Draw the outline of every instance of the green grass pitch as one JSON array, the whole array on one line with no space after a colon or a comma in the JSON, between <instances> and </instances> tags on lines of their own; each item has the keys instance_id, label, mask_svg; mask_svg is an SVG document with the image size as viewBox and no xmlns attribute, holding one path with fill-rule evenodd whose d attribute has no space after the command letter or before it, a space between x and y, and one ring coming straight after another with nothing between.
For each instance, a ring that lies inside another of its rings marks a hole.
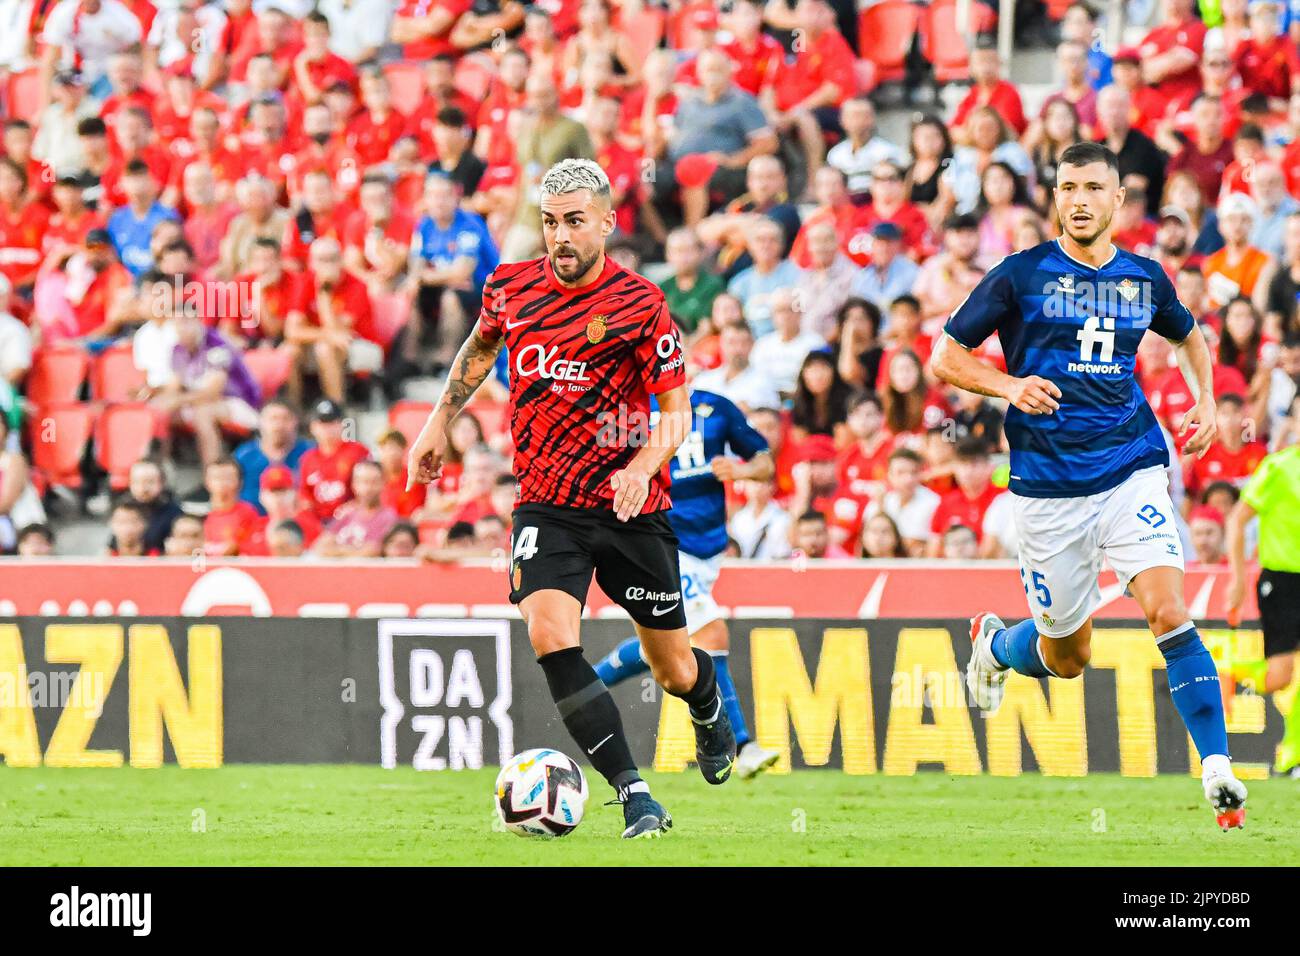
<instances>
[{"instance_id":1,"label":"green grass pitch","mask_svg":"<svg viewBox=\"0 0 1300 956\"><path fill-rule=\"evenodd\" d=\"M1128 779L1108 774L1069 779L1028 775L1018 778L960 777L928 772L914 777L850 776L831 771L806 771L709 788L695 772L649 776L655 794L673 813L676 827L664 840L623 842L618 808L600 806L612 793L596 779L584 822L573 835L559 840L526 839L493 829L491 792L496 770L431 773L360 766L284 766L232 765L216 770L0 769L0 865L693 865L1300 865L1300 783L1285 779L1251 781L1247 830L1220 833L1193 777Z\"/></svg>"}]
</instances>

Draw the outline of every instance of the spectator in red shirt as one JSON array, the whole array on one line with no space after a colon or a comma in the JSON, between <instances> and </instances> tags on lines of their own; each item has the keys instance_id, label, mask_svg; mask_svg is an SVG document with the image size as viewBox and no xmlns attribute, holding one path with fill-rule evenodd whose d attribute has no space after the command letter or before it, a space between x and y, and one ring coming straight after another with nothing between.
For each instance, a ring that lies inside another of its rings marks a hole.
<instances>
[{"instance_id":1,"label":"spectator in red shirt","mask_svg":"<svg viewBox=\"0 0 1300 956\"><path fill-rule=\"evenodd\" d=\"M835 10L824 0L799 0L796 10L801 40L793 64L783 64L767 99L773 127L780 133L796 132L805 154L810 176L822 164L825 154L824 132L842 133L838 113L839 106L856 92L853 51L837 28Z\"/></svg>"},{"instance_id":2,"label":"spectator in red shirt","mask_svg":"<svg viewBox=\"0 0 1300 956\"><path fill-rule=\"evenodd\" d=\"M854 441L841 452L837 465L839 485L850 495L865 502L877 499L884 492L890 456L894 449L892 434L885 428L880 399L870 392L859 392L850 400L846 426Z\"/></svg>"},{"instance_id":3,"label":"spectator in red shirt","mask_svg":"<svg viewBox=\"0 0 1300 956\"><path fill-rule=\"evenodd\" d=\"M302 20L301 35L302 47L292 61L290 94L304 104L319 102L323 97L324 91L335 83L341 81L355 86L358 72L352 64L329 49L331 27L327 16L318 10L314 10Z\"/></svg>"},{"instance_id":4,"label":"spectator in red shirt","mask_svg":"<svg viewBox=\"0 0 1300 956\"><path fill-rule=\"evenodd\" d=\"M308 174L322 171L328 174L340 198L349 199L356 193L365 167L358 153L349 144L344 135L336 131L335 119L328 105L322 101L307 106L302 115L302 145L292 159L292 173L287 180L288 192L291 203L301 202L306 177Z\"/></svg>"},{"instance_id":5,"label":"spectator in red shirt","mask_svg":"<svg viewBox=\"0 0 1300 956\"><path fill-rule=\"evenodd\" d=\"M1224 111L1222 101L1216 97L1201 94L1192 104L1192 116L1195 130L1192 139L1184 145L1183 149L1170 159L1167 169L1169 175L1182 171L1188 171L1195 177L1207 204L1217 204L1225 170L1233 158L1233 145L1224 135Z\"/></svg>"},{"instance_id":6,"label":"spectator in red shirt","mask_svg":"<svg viewBox=\"0 0 1300 956\"><path fill-rule=\"evenodd\" d=\"M294 167L294 158L300 146L296 130L288 125L285 103L280 92L261 94L250 106L250 124L240 138L246 172L254 171L271 180L283 192Z\"/></svg>"},{"instance_id":7,"label":"spectator in red shirt","mask_svg":"<svg viewBox=\"0 0 1300 956\"><path fill-rule=\"evenodd\" d=\"M343 269L342 250L338 241L330 236L313 241L310 252L310 269L304 274L296 303L291 307L286 320L285 341L294 357L294 373L289 381L290 393L300 397L302 393L301 374L313 365L319 375L323 393L338 402L343 402L346 382L345 373L356 339L372 335L372 314L369 294L364 283ZM359 359L352 362L354 367L359 366Z\"/></svg>"},{"instance_id":8,"label":"spectator in red shirt","mask_svg":"<svg viewBox=\"0 0 1300 956\"><path fill-rule=\"evenodd\" d=\"M889 222L898 226L902 233L903 245L908 255L917 260L923 260L939 250L924 212L906 199L907 192L902 168L890 161L881 161L872 170L872 202L859 210L853 221L846 252L859 265L867 265L871 260L871 231L882 222Z\"/></svg>"},{"instance_id":9,"label":"spectator in red shirt","mask_svg":"<svg viewBox=\"0 0 1300 956\"><path fill-rule=\"evenodd\" d=\"M426 61L432 57L456 52L449 38L458 20L472 8L472 0L404 0L398 8L390 29L391 42L403 45L402 55L406 60Z\"/></svg>"},{"instance_id":10,"label":"spectator in red shirt","mask_svg":"<svg viewBox=\"0 0 1300 956\"><path fill-rule=\"evenodd\" d=\"M301 273L285 270L282 266L279 243L270 237L258 237L253 242L249 258L249 271L235 276L234 283L242 299L250 300L253 308L246 314L224 316L220 322L221 332L232 341L246 347L257 345L278 345L284 337L287 317L300 299L299 286L303 280Z\"/></svg>"},{"instance_id":11,"label":"spectator in red shirt","mask_svg":"<svg viewBox=\"0 0 1300 956\"><path fill-rule=\"evenodd\" d=\"M763 4L757 0L741 0L733 5L731 12L723 18L732 39L720 47L736 66L732 79L737 86L758 98L772 85L785 60L784 50L778 41L763 31Z\"/></svg>"},{"instance_id":12,"label":"spectator in red shirt","mask_svg":"<svg viewBox=\"0 0 1300 956\"><path fill-rule=\"evenodd\" d=\"M3 154L25 169L28 175L29 193L32 199L49 205L49 196L54 177L52 170L43 162L33 157L32 153L33 139L32 127L25 119L11 118L5 122L3 137Z\"/></svg>"},{"instance_id":13,"label":"spectator in red shirt","mask_svg":"<svg viewBox=\"0 0 1300 956\"><path fill-rule=\"evenodd\" d=\"M1240 488L1267 454L1267 446L1254 438L1254 423L1244 417L1245 399L1238 394L1226 394L1218 398L1217 415L1218 432L1215 442L1199 457L1184 456L1184 471L1188 505L1213 482L1226 481Z\"/></svg>"},{"instance_id":14,"label":"spectator in red shirt","mask_svg":"<svg viewBox=\"0 0 1300 956\"><path fill-rule=\"evenodd\" d=\"M958 442L955 449L956 457L954 468L955 488L942 496L932 518L929 552L930 557L942 557L944 550L944 536L952 527L960 525L975 530L977 539L982 536L985 515L994 499L1007 492L991 483L993 468L987 444L981 439L969 437Z\"/></svg>"},{"instance_id":15,"label":"spectator in red shirt","mask_svg":"<svg viewBox=\"0 0 1300 956\"><path fill-rule=\"evenodd\" d=\"M141 84L143 73L142 61L138 53L126 51L114 55L109 61L108 76L112 91L101 106L99 114L112 133L119 112L129 107L137 107L149 113L151 118L156 97L144 89Z\"/></svg>"},{"instance_id":16,"label":"spectator in red shirt","mask_svg":"<svg viewBox=\"0 0 1300 956\"><path fill-rule=\"evenodd\" d=\"M275 89L284 89L290 80L294 60L301 46L293 40L292 30L294 21L285 12L275 5L267 5L257 12L253 27L244 30L241 45L231 58L230 83L244 84L248 77L250 61L259 56L267 56L272 60L274 76L273 83Z\"/></svg>"},{"instance_id":17,"label":"spectator in red shirt","mask_svg":"<svg viewBox=\"0 0 1300 956\"><path fill-rule=\"evenodd\" d=\"M362 181L359 193L360 207L349 219L344 231L344 264L347 270L365 283L372 297L393 292L406 267L414 225L410 215L395 208L393 189L389 179L381 173L369 173Z\"/></svg>"},{"instance_id":18,"label":"spectator in red shirt","mask_svg":"<svg viewBox=\"0 0 1300 956\"><path fill-rule=\"evenodd\" d=\"M341 407L331 399L321 399L314 407L310 431L317 444L302 455L299 465L301 495L318 519L325 521L333 517L337 507L352 496L351 475L355 463L369 457L369 450L358 442L345 438L345 431L350 431L351 423L345 424Z\"/></svg>"},{"instance_id":19,"label":"spectator in red shirt","mask_svg":"<svg viewBox=\"0 0 1300 956\"><path fill-rule=\"evenodd\" d=\"M219 115L227 113L228 105L226 101L212 92L200 89L192 73L190 61L184 60L167 67L164 73L164 96L153 105L154 128L160 142L166 144L173 155L183 160L193 154L195 146L191 138L192 119L198 109L208 109Z\"/></svg>"},{"instance_id":20,"label":"spectator in red shirt","mask_svg":"<svg viewBox=\"0 0 1300 956\"><path fill-rule=\"evenodd\" d=\"M387 78L379 67L368 67L361 73L360 84L363 109L348 125L344 140L357 154L365 168L388 160L393 145L407 132L409 119L392 107L391 92Z\"/></svg>"},{"instance_id":21,"label":"spectator in red shirt","mask_svg":"<svg viewBox=\"0 0 1300 956\"><path fill-rule=\"evenodd\" d=\"M231 458L219 458L210 462L204 469L204 483L210 499L210 509L204 520L204 552L210 556L235 556L241 554L259 522L260 515L253 505L239 498L242 476L240 466Z\"/></svg>"},{"instance_id":22,"label":"spectator in red shirt","mask_svg":"<svg viewBox=\"0 0 1300 956\"><path fill-rule=\"evenodd\" d=\"M1197 14L1194 0L1162 0L1159 24L1146 35L1139 47L1143 62L1142 69L1144 81L1149 84L1168 102L1199 87L1198 67L1205 41L1206 27Z\"/></svg>"},{"instance_id":23,"label":"spectator in red shirt","mask_svg":"<svg viewBox=\"0 0 1300 956\"><path fill-rule=\"evenodd\" d=\"M84 200L83 178L77 173L65 173L55 181L52 194L55 210L49 218L42 239L42 253L46 257L41 271L62 265L68 256L81 247L91 228L104 228L104 217L88 208Z\"/></svg>"},{"instance_id":24,"label":"spectator in red shirt","mask_svg":"<svg viewBox=\"0 0 1300 956\"><path fill-rule=\"evenodd\" d=\"M995 43L987 41L977 42L969 57L969 67L972 83L968 92L958 106L949 126L954 131L963 130L970 114L977 107L992 106L1015 131L1017 136L1023 135L1028 127L1018 89L1002 76L1002 62Z\"/></svg>"},{"instance_id":25,"label":"spectator in red shirt","mask_svg":"<svg viewBox=\"0 0 1300 956\"><path fill-rule=\"evenodd\" d=\"M147 166L155 184L163 190L159 198L163 205L173 208L177 200L177 191L168 185L172 180L172 158L168 151L156 141L149 112L139 106L126 106L119 114L113 132L115 147L112 157L101 178L104 189L104 197L111 206L123 206L129 202L122 181L128 176L127 169L137 159Z\"/></svg>"},{"instance_id":26,"label":"spectator in red shirt","mask_svg":"<svg viewBox=\"0 0 1300 956\"><path fill-rule=\"evenodd\" d=\"M381 553L384 538L399 519L397 512L383 503L384 480L381 466L374 460L367 458L356 462L351 475L352 498L339 507L312 548L313 553L324 557L339 558L378 557Z\"/></svg>"},{"instance_id":27,"label":"spectator in red shirt","mask_svg":"<svg viewBox=\"0 0 1300 956\"><path fill-rule=\"evenodd\" d=\"M18 298L30 302L34 282L41 263L42 241L49 217L48 208L29 197L27 171L12 159L3 156L0 160L0 273L8 279Z\"/></svg>"},{"instance_id":28,"label":"spectator in red shirt","mask_svg":"<svg viewBox=\"0 0 1300 956\"><path fill-rule=\"evenodd\" d=\"M310 245L319 238L331 238L341 242L343 234L343 227L353 209L338 201L330 174L320 169L308 172L303 178L301 204L289 222L282 245L282 254L286 267L300 270L306 266Z\"/></svg>"},{"instance_id":29,"label":"spectator in red shirt","mask_svg":"<svg viewBox=\"0 0 1300 956\"><path fill-rule=\"evenodd\" d=\"M408 121L408 131L417 136L421 145L422 157L429 161L438 157L434 137L434 128L437 124L439 112L448 107L456 107L467 117L478 117L478 103L456 88L454 78L456 60L451 55L441 55L428 60L424 70L425 92L420 104L410 115Z\"/></svg>"},{"instance_id":30,"label":"spectator in red shirt","mask_svg":"<svg viewBox=\"0 0 1300 956\"><path fill-rule=\"evenodd\" d=\"M1156 223L1146 217L1147 198L1145 189L1137 186L1129 186L1123 204L1115 216L1115 230L1112 241L1119 247L1149 258L1153 253L1158 229Z\"/></svg>"},{"instance_id":31,"label":"spectator in red shirt","mask_svg":"<svg viewBox=\"0 0 1300 956\"><path fill-rule=\"evenodd\" d=\"M377 457L383 472L384 483L381 498L383 504L391 508L403 519L409 518L424 506L430 485L417 483L408 489L407 456L408 443L402 432L396 429L388 429L376 440Z\"/></svg>"},{"instance_id":32,"label":"spectator in red shirt","mask_svg":"<svg viewBox=\"0 0 1300 956\"><path fill-rule=\"evenodd\" d=\"M1268 96L1270 111L1285 112L1290 95L1300 92L1300 58L1294 38L1280 34L1279 14L1280 5L1273 2L1255 2L1250 5L1249 14L1250 35L1240 42L1231 53L1235 70L1245 88Z\"/></svg>"},{"instance_id":33,"label":"spectator in red shirt","mask_svg":"<svg viewBox=\"0 0 1300 956\"><path fill-rule=\"evenodd\" d=\"M266 467L259 480L259 502L267 514L256 518L246 544L241 548L241 556L271 556L273 552L274 529L284 521L293 521L300 530L303 543L309 548L322 533L322 525L311 508L300 507L294 474L286 465L279 464Z\"/></svg>"}]
</instances>

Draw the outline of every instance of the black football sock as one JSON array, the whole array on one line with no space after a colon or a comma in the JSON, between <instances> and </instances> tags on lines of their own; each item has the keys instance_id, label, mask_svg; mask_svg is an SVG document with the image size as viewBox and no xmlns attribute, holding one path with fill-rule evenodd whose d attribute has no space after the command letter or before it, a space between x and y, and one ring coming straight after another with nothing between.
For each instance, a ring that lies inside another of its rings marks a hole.
<instances>
[{"instance_id":1,"label":"black football sock","mask_svg":"<svg viewBox=\"0 0 1300 956\"><path fill-rule=\"evenodd\" d=\"M702 720L711 720L719 709L720 703L713 660L707 652L697 647L691 647L692 652L696 660L698 669L697 679L692 688L685 693L675 695L686 701L692 717Z\"/></svg>"},{"instance_id":2,"label":"black football sock","mask_svg":"<svg viewBox=\"0 0 1300 956\"><path fill-rule=\"evenodd\" d=\"M584 657L580 646L549 653L538 658L560 716L573 739L581 747L596 769L618 793L620 801L635 792L648 792L648 786L641 780L628 746L618 710L607 688Z\"/></svg>"}]
</instances>

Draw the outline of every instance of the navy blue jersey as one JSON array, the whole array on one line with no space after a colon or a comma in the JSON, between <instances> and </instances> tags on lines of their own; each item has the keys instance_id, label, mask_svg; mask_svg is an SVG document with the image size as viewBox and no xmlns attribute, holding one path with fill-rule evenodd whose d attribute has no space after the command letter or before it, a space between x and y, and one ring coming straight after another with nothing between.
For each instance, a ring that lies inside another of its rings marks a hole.
<instances>
[{"instance_id":1,"label":"navy blue jersey","mask_svg":"<svg viewBox=\"0 0 1300 956\"><path fill-rule=\"evenodd\" d=\"M1095 268L1069 257L1055 239L1004 259L988 273L946 323L945 332L963 347L975 348L996 331L999 336L1011 376L1040 376L1054 382L1062 392L1059 410L1050 415L1030 415L1010 406L1004 427L1011 452L1011 492L1028 497L1074 497L1098 493L1118 485L1139 468L1169 465L1168 452L1156 419L1135 379L1137 346L1148 328L1177 343L1192 333L1195 323L1190 311L1178 301L1172 283L1158 262L1117 248L1103 267Z\"/></svg>"},{"instance_id":2,"label":"navy blue jersey","mask_svg":"<svg viewBox=\"0 0 1300 956\"><path fill-rule=\"evenodd\" d=\"M748 422L743 412L727 398L708 391L694 390L690 396L692 411L692 429L670 462L672 508L668 514L670 525L678 538L680 550L699 558L710 558L724 551L727 541L725 487L712 473L710 461L730 451L746 461L769 448L765 440Z\"/></svg>"}]
</instances>

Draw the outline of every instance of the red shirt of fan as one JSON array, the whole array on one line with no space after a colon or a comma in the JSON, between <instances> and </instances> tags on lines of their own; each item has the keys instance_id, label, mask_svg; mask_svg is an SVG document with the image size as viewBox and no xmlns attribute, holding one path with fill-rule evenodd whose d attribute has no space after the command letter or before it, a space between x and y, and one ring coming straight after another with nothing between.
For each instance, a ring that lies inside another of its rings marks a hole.
<instances>
[{"instance_id":1,"label":"red shirt of fan","mask_svg":"<svg viewBox=\"0 0 1300 956\"><path fill-rule=\"evenodd\" d=\"M152 122L154 118L154 108L159 98L142 89L138 89L132 92L123 94L113 94L105 99L100 109L100 116L111 133L115 126L118 114L123 110L129 108L138 108L144 110L150 117ZM115 144L114 138L110 135L110 143Z\"/></svg>"},{"instance_id":2,"label":"red shirt of fan","mask_svg":"<svg viewBox=\"0 0 1300 956\"><path fill-rule=\"evenodd\" d=\"M408 518L425 503L429 486L424 484L416 483L410 490L406 489L407 479L406 469L403 469L401 473L386 480L381 493L381 503L384 507L393 509L400 518Z\"/></svg>"},{"instance_id":3,"label":"red shirt of fan","mask_svg":"<svg viewBox=\"0 0 1300 956\"><path fill-rule=\"evenodd\" d=\"M884 221L897 225L903 234L902 241L905 249L917 259L923 260L938 251L938 247L925 215L919 207L909 202L905 202L891 216L883 216L874 204L858 208L853 221L848 231L849 235L845 252L858 266L865 266L871 263L872 228Z\"/></svg>"},{"instance_id":4,"label":"red shirt of fan","mask_svg":"<svg viewBox=\"0 0 1300 956\"><path fill-rule=\"evenodd\" d=\"M246 162L239 151L229 149L221 145L211 152L193 151L185 156L178 156L172 164L170 185L178 189L182 188L185 169L193 162L204 162L211 167L215 180L219 183L235 183L245 175Z\"/></svg>"},{"instance_id":5,"label":"red shirt of fan","mask_svg":"<svg viewBox=\"0 0 1300 956\"><path fill-rule=\"evenodd\" d=\"M1243 87L1255 93L1261 93L1271 98L1286 99L1290 97L1294 78L1300 74L1300 55L1290 37L1279 35L1260 45L1250 36L1240 42L1232 55L1235 70L1242 82Z\"/></svg>"},{"instance_id":6,"label":"red shirt of fan","mask_svg":"<svg viewBox=\"0 0 1300 956\"><path fill-rule=\"evenodd\" d=\"M309 449L300 460L300 492L315 516L323 522L333 517L336 509L352 497L351 476L354 464L371 456L365 445L351 441L344 441L332 452L326 453L318 446Z\"/></svg>"},{"instance_id":7,"label":"red shirt of fan","mask_svg":"<svg viewBox=\"0 0 1300 956\"><path fill-rule=\"evenodd\" d=\"M755 96L772 83L784 61L784 49L773 37L760 32L752 48L747 48L740 41L735 39L721 46L721 50L736 65L731 79L737 86Z\"/></svg>"},{"instance_id":8,"label":"red shirt of fan","mask_svg":"<svg viewBox=\"0 0 1300 956\"><path fill-rule=\"evenodd\" d=\"M1143 256L1150 256L1155 249L1157 225L1150 220L1144 219L1136 227L1120 232L1116 232L1113 236L1113 242L1116 246Z\"/></svg>"},{"instance_id":9,"label":"red shirt of fan","mask_svg":"<svg viewBox=\"0 0 1300 956\"><path fill-rule=\"evenodd\" d=\"M348 124L345 134L345 141L357 154L366 168L386 161L393 145L409 131L409 118L392 108L383 119L378 119L368 110L362 111Z\"/></svg>"},{"instance_id":10,"label":"red shirt of fan","mask_svg":"<svg viewBox=\"0 0 1300 956\"><path fill-rule=\"evenodd\" d=\"M992 502L1007 491L991 484L974 499L970 498L958 487L942 496L932 518L931 533L936 536L941 536L954 526L963 525L971 529L979 540L983 539L983 528L985 515Z\"/></svg>"},{"instance_id":11,"label":"red shirt of fan","mask_svg":"<svg viewBox=\"0 0 1300 956\"><path fill-rule=\"evenodd\" d=\"M334 53L327 51L320 59L307 62L306 69L309 79L318 90L326 90L341 81L349 85L355 94L358 90L358 78L356 69L349 61ZM290 95L300 102L305 102L305 98L296 81L295 75L290 73Z\"/></svg>"},{"instance_id":12,"label":"red shirt of fan","mask_svg":"<svg viewBox=\"0 0 1300 956\"><path fill-rule=\"evenodd\" d=\"M264 337L268 318L277 326L282 327L288 313L300 299L299 287L304 280L301 274L282 269L279 276L274 282L262 284L259 289L257 277L251 272L236 276L235 283L242 296L248 296L254 306L245 323L241 321L241 332L253 343Z\"/></svg>"},{"instance_id":13,"label":"red shirt of fan","mask_svg":"<svg viewBox=\"0 0 1300 956\"><path fill-rule=\"evenodd\" d=\"M889 458L895 447L890 434L882 430L879 434L874 449L864 450L860 441L856 441L841 453L837 466L837 475L840 488L856 499L865 500L876 498L884 491Z\"/></svg>"},{"instance_id":14,"label":"red shirt of fan","mask_svg":"<svg viewBox=\"0 0 1300 956\"><path fill-rule=\"evenodd\" d=\"M1002 80L989 90L974 84L958 106L949 128L954 129L963 126L972 111L979 106L992 106L1012 127L1018 135L1023 135L1028 125L1024 114L1022 101L1017 86L1006 80Z\"/></svg>"},{"instance_id":15,"label":"red shirt of fan","mask_svg":"<svg viewBox=\"0 0 1300 956\"><path fill-rule=\"evenodd\" d=\"M229 105L225 100L208 90L197 90L194 95L192 104L179 111L168 97L161 97L154 111L154 129L158 142L167 144L172 153L177 156L190 156L194 151L194 146L189 137L191 121L194 111L205 108L211 109L224 124Z\"/></svg>"},{"instance_id":16,"label":"red shirt of fan","mask_svg":"<svg viewBox=\"0 0 1300 956\"><path fill-rule=\"evenodd\" d=\"M100 201L99 208L103 210L105 201L111 206L118 207L127 205L127 198L121 187L121 180L125 173L126 166L135 159L141 159L149 169L156 187L160 190L170 181L172 176L173 159L163 148L149 144L132 157L124 154L110 156L108 163L100 179L103 189L104 200Z\"/></svg>"},{"instance_id":17,"label":"red shirt of fan","mask_svg":"<svg viewBox=\"0 0 1300 956\"><path fill-rule=\"evenodd\" d=\"M839 106L855 92L854 54L841 33L830 28L806 45L791 64L783 62L775 79L776 107L781 110L789 110L800 103L826 83L834 83L839 89L833 105Z\"/></svg>"},{"instance_id":18,"label":"red shirt of fan","mask_svg":"<svg viewBox=\"0 0 1300 956\"><path fill-rule=\"evenodd\" d=\"M1154 385L1148 394L1149 403L1156 416L1174 438L1176 447L1180 450L1193 433L1192 428L1180 438L1177 433L1182 417L1195 405L1195 401L1181 371L1176 367L1170 367L1159 376L1154 376ZM1212 368L1212 387L1216 397L1228 394L1245 395L1249 388L1243 373L1234 367L1216 364Z\"/></svg>"},{"instance_id":19,"label":"red shirt of fan","mask_svg":"<svg viewBox=\"0 0 1300 956\"><path fill-rule=\"evenodd\" d=\"M436 10L444 10L452 14L452 19L446 31L438 37L426 37L403 45L403 57L408 60L425 61L443 53L459 53L450 42L449 37L456 21L473 7L473 0L404 0L395 13L399 17L423 18L431 15Z\"/></svg>"},{"instance_id":20,"label":"red shirt of fan","mask_svg":"<svg viewBox=\"0 0 1300 956\"><path fill-rule=\"evenodd\" d=\"M209 556L235 555L242 554L260 516L256 508L248 502L241 499L228 508L211 510L204 520L204 551Z\"/></svg>"},{"instance_id":21,"label":"red shirt of fan","mask_svg":"<svg viewBox=\"0 0 1300 956\"><path fill-rule=\"evenodd\" d=\"M48 208L38 202L27 200L15 210L0 203L0 273L6 277L14 288L33 284L40 264L43 238L50 215Z\"/></svg>"},{"instance_id":22,"label":"red shirt of fan","mask_svg":"<svg viewBox=\"0 0 1300 956\"><path fill-rule=\"evenodd\" d=\"M119 263L114 262L101 272L97 273L79 302L71 307L77 326L77 334L83 336L104 326L108 306L122 290L131 287L132 278L129 272Z\"/></svg>"},{"instance_id":23,"label":"red shirt of fan","mask_svg":"<svg viewBox=\"0 0 1300 956\"><path fill-rule=\"evenodd\" d=\"M647 132L643 127L646 96L645 86L637 86L629 91L622 101L622 107L619 132L636 140L643 140ZM678 101L676 94L669 92L657 98L653 106L653 114L656 122L662 125L670 122L677 109Z\"/></svg>"},{"instance_id":24,"label":"red shirt of fan","mask_svg":"<svg viewBox=\"0 0 1300 956\"><path fill-rule=\"evenodd\" d=\"M616 139L614 139L597 150L596 160L606 173L615 192L623 195L623 201L615 208L617 228L629 234L636 230L637 213L642 197L642 151L628 147Z\"/></svg>"},{"instance_id":25,"label":"red shirt of fan","mask_svg":"<svg viewBox=\"0 0 1300 956\"><path fill-rule=\"evenodd\" d=\"M380 250L385 246L401 254L404 259L408 255L415 222L405 214L394 210L385 224L374 224L363 209L358 209L348 219L343 231L342 241L345 248L359 249L369 266L373 268L380 264Z\"/></svg>"},{"instance_id":26,"label":"red shirt of fan","mask_svg":"<svg viewBox=\"0 0 1300 956\"><path fill-rule=\"evenodd\" d=\"M291 194L296 196L301 194L305 177L310 173L321 171L328 173L340 197L351 197L359 187L364 168L361 156L343 140L335 138L323 146L309 139L293 156L287 182Z\"/></svg>"},{"instance_id":27,"label":"red shirt of fan","mask_svg":"<svg viewBox=\"0 0 1300 956\"><path fill-rule=\"evenodd\" d=\"M271 524L269 516L259 515L240 550L242 556L265 557L270 556L268 536ZM293 516L292 520L303 530L303 548L310 548L322 531L322 523L310 509L303 509Z\"/></svg>"},{"instance_id":28,"label":"red shirt of fan","mask_svg":"<svg viewBox=\"0 0 1300 956\"><path fill-rule=\"evenodd\" d=\"M429 160L437 158L437 153L432 131L437 124L437 114L446 107L455 107L461 111L471 127L478 122L479 103L461 91L457 89L448 97L440 99L426 93L419 104L406 118L407 122L406 134L415 136L419 142L422 159ZM505 138L503 119L502 124L502 137L497 137L494 130L494 141L500 138Z\"/></svg>"},{"instance_id":29,"label":"red shirt of fan","mask_svg":"<svg viewBox=\"0 0 1300 956\"><path fill-rule=\"evenodd\" d=\"M98 212L84 208L77 217L69 217L58 210L49 216L42 238L42 255L46 254L60 243L76 246L80 246L91 229L104 228L106 219Z\"/></svg>"},{"instance_id":30,"label":"red shirt of fan","mask_svg":"<svg viewBox=\"0 0 1300 956\"><path fill-rule=\"evenodd\" d=\"M343 243L343 225L353 212L352 206L341 203L328 212L310 213L303 209L290 219L286 226L285 236L282 242L282 258L285 262L294 263L300 268L305 268L311 243L321 237L331 237Z\"/></svg>"},{"instance_id":31,"label":"red shirt of fan","mask_svg":"<svg viewBox=\"0 0 1300 956\"><path fill-rule=\"evenodd\" d=\"M1177 74L1169 76L1153 87L1167 102L1182 96L1199 92L1201 87L1199 64L1202 55L1207 29L1198 16L1190 16L1182 21L1162 24L1149 31L1138 48L1143 61L1177 47L1188 50L1196 55L1190 66Z\"/></svg>"},{"instance_id":32,"label":"red shirt of fan","mask_svg":"<svg viewBox=\"0 0 1300 956\"><path fill-rule=\"evenodd\" d=\"M1219 481L1227 481L1240 488L1268 453L1265 445L1259 441L1246 442L1234 453L1217 440L1210 447L1202 458L1194 459L1185 470L1185 484L1189 495L1198 496L1209 484Z\"/></svg>"},{"instance_id":33,"label":"red shirt of fan","mask_svg":"<svg viewBox=\"0 0 1300 956\"><path fill-rule=\"evenodd\" d=\"M634 438L648 433L649 397L685 384L684 358L677 330L658 287L607 258L599 276L586 285L570 289L560 284L547 257L498 266L485 284L478 328L488 341L503 340L511 363L511 430L515 448L514 473L519 482L519 503L537 502L576 508L612 508L611 475L627 466L638 451ZM667 465L651 481L642 514L671 508Z\"/></svg>"},{"instance_id":34,"label":"red shirt of fan","mask_svg":"<svg viewBox=\"0 0 1300 956\"><path fill-rule=\"evenodd\" d=\"M346 271L342 271L338 280L329 291L330 306L336 319L346 322L355 334L373 341L375 334L372 307L369 292L365 283ZM308 270L303 275L297 291L297 301L290 307L303 313L308 323L314 326L321 325L318 303L318 292L320 288L316 275Z\"/></svg>"}]
</instances>

